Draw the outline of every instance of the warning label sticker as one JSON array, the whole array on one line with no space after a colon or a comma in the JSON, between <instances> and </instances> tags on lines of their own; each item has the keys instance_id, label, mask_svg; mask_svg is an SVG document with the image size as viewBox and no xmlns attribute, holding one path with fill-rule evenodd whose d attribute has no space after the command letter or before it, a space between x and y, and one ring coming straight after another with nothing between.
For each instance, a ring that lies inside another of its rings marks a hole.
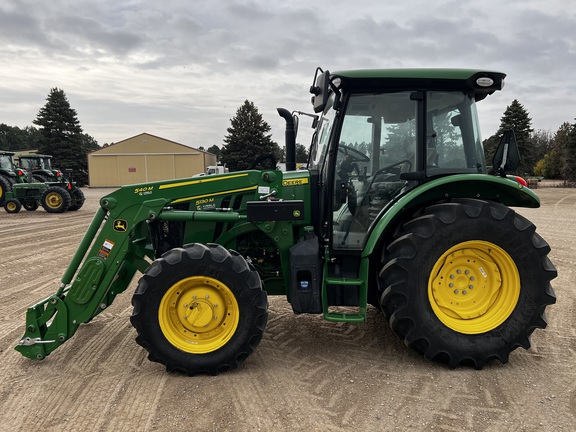
<instances>
[{"instance_id":1,"label":"warning label sticker","mask_svg":"<svg viewBox=\"0 0 576 432\"><path fill-rule=\"evenodd\" d=\"M114 246L114 242L113 242L109 240L105 240L103 244L98 253L98 256L103 259L107 259L111 251Z\"/></svg>"}]
</instances>

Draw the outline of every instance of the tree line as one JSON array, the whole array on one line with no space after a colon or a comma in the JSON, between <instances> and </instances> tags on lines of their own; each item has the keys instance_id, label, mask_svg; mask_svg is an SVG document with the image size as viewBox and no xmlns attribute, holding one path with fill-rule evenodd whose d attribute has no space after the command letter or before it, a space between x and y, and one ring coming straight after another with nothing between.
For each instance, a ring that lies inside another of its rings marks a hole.
<instances>
[{"instance_id":1,"label":"tree line","mask_svg":"<svg viewBox=\"0 0 576 432\"><path fill-rule=\"evenodd\" d=\"M572 124L565 122L553 133L541 130L535 131L532 127L532 120L529 113L516 98L506 109L502 117L500 126L495 134L483 142L487 164L491 163L499 141L504 132L512 128L515 132L521 157L521 162L515 174L526 177L535 176L540 176L550 179L562 179L572 183L576 183L576 123Z\"/></svg>"}]
</instances>

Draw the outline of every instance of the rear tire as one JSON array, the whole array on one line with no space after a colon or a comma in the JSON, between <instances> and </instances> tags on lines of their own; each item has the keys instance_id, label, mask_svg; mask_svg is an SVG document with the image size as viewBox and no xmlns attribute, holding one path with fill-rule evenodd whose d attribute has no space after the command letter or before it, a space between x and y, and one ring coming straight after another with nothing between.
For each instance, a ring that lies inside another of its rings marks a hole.
<instances>
[{"instance_id":1,"label":"rear tire","mask_svg":"<svg viewBox=\"0 0 576 432\"><path fill-rule=\"evenodd\" d=\"M41 197L41 204L45 211L51 213L61 213L66 211L70 207L71 203L71 198L69 193L64 189L60 187L54 186L49 186L43 193Z\"/></svg>"},{"instance_id":2,"label":"rear tire","mask_svg":"<svg viewBox=\"0 0 576 432\"><path fill-rule=\"evenodd\" d=\"M221 372L236 368L252 353L261 340L267 321L267 298L259 276L238 253L215 244L192 244L170 250L151 264L140 280L132 301L134 308L131 321L138 334L136 341L149 352L148 359L165 365L168 371L176 371L190 375L203 374L216 375Z\"/></svg>"},{"instance_id":3,"label":"rear tire","mask_svg":"<svg viewBox=\"0 0 576 432\"><path fill-rule=\"evenodd\" d=\"M7 193L11 191L12 189L11 185L10 184L5 177L1 176L0 177L0 205L4 205L6 198Z\"/></svg>"},{"instance_id":4,"label":"rear tire","mask_svg":"<svg viewBox=\"0 0 576 432\"><path fill-rule=\"evenodd\" d=\"M546 328L545 307L557 301L550 282L558 274L548 258L549 246L536 232L533 224L504 205L476 200L460 200L426 208L424 214L406 223L386 251L386 263L380 274L381 306L393 330L408 346L423 354L425 358L446 362L451 368L468 363L480 370L488 360L497 359L503 363L507 362L511 351L520 346L526 349L530 347L530 336L535 328Z\"/></svg>"},{"instance_id":5,"label":"rear tire","mask_svg":"<svg viewBox=\"0 0 576 432\"><path fill-rule=\"evenodd\" d=\"M71 204L69 208L68 207L68 211L76 211L80 209L83 205L85 201L85 197L82 190L79 188L77 188L72 190L71 194Z\"/></svg>"}]
</instances>

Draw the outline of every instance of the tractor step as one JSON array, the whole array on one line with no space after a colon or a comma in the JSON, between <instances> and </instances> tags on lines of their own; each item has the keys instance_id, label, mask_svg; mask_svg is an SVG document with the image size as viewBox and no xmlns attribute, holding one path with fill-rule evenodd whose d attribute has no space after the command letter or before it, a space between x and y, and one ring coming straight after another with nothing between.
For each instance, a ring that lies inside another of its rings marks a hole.
<instances>
[{"instance_id":1,"label":"tractor step","mask_svg":"<svg viewBox=\"0 0 576 432\"><path fill-rule=\"evenodd\" d=\"M340 322L366 322L366 288L364 280L359 278L330 277L325 277L323 285L323 311L324 317L327 321ZM358 303L353 312L337 312L329 310L332 305L329 304L328 297L328 286L338 286L351 288L353 287L357 287L357 291L354 291L358 298Z\"/></svg>"}]
</instances>

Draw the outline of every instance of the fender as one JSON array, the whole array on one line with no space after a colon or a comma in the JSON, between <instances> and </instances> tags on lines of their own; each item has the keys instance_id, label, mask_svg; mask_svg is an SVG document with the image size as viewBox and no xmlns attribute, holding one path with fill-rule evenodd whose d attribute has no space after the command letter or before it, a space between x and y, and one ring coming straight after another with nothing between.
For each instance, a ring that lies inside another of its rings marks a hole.
<instances>
[{"instance_id":1,"label":"fender","mask_svg":"<svg viewBox=\"0 0 576 432\"><path fill-rule=\"evenodd\" d=\"M392 206L387 208L383 216L373 228L366 243L362 256L366 257L372 254L377 247L386 232L396 227L398 222L407 214L424 205L447 199L460 198L472 198L498 202L508 206L535 208L541 207L539 197L532 191L514 180L485 174L460 174L434 179L410 191L398 199Z\"/></svg>"}]
</instances>

